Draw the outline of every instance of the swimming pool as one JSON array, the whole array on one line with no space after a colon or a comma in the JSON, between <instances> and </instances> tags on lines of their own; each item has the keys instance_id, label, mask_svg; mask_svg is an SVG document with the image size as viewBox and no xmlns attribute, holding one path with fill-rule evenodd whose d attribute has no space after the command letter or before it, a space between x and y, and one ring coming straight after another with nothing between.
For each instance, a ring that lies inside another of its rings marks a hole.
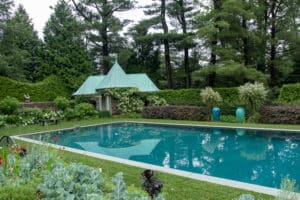
<instances>
[{"instance_id":1,"label":"swimming pool","mask_svg":"<svg viewBox=\"0 0 300 200\"><path fill-rule=\"evenodd\" d=\"M120 122L82 128L76 128L69 130L65 130L27 135L21 136L32 139L60 145L68 147L101 154L155 165L164 167L233 180L254 184L275 188L279 188L282 178L287 177L295 180L299 185L300 181L300 132L258 130L248 129L221 128L217 127L181 126L175 125L142 123Z\"/></svg>"}]
</instances>

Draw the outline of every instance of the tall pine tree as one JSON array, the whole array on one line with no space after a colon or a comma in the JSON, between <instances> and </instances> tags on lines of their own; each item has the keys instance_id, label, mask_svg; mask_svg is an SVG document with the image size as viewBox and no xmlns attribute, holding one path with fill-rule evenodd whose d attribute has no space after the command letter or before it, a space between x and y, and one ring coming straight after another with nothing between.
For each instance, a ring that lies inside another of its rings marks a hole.
<instances>
[{"instance_id":1,"label":"tall pine tree","mask_svg":"<svg viewBox=\"0 0 300 200\"><path fill-rule=\"evenodd\" d=\"M83 36L83 27L76 19L72 12L72 8L63 0L60 0L56 5L53 13L47 23L44 29L45 55L45 62L40 72L41 75L46 76L53 74L57 75L62 77L70 91L73 91L78 88L87 77L89 75L92 73L92 68L89 54L82 36Z\"/></svg>"},{"instance_id":2,"label":"tall pine tree","mask_svg":"<svg viewBox=\"0 0 300 200\"><path fill-rule=\"evenodd\" d=\"M133 0L111 0L113 1L105 0L72 0L74 6L79 16L83 18L86 24L87 32L87 38L90 43L90 46L92 46L92 51L94 54L94 58L95 64L98 64L98 68L96 70L105 74L109 71L110 67L110 53L117 53L113 50L119 45L122 45L120 40L122 40L119 33L123 28L128 21L122 21L118 18L113 15L118 12L126 11L133 7Z\"/></svg>"}]
</instances>

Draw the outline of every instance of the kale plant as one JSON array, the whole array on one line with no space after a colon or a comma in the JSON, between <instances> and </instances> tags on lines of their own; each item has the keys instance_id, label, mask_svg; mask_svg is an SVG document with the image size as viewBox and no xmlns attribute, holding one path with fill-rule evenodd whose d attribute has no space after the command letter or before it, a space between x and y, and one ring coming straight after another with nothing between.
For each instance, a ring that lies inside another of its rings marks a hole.
<instances>
[{"instance_id":1,"label":"kale plant","mask_svg":"<svg viewBox=\"0 0 300 200\"><path fill-rule=\"evenodd\" d=\"M54 164L53 171L44 171L44 182L38 186L39 191L41 192L45 199L70 200L80 200L82 199L91 200L95 199L100 200L102 199L102 193L100 187L103 181L100 175L100 172L89 166L75 163L73 163L68 166L66 166L61 163Z\"/></svg>"}]
</instances>

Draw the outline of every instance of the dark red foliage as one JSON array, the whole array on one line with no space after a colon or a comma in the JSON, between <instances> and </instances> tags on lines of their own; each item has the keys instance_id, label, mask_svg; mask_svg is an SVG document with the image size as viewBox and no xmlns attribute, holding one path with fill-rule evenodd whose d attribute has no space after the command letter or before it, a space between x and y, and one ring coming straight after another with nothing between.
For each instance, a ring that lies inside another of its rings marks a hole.
<instances>
[{"instance_id":1,"label":"dark red foliage","mask_svg":"<svg viewBox=\"0 0 300 200\"><path fill-rule=\"evenodd\" d=\"M169 119L182 120L186 120L203 121L208 120L209 114L207 108L203 107L193 106L149 106L144 108L142 112L142 116L145 118L154 118Z\"/></svg>"},{"instance_id":2,"label":"dark red foliage","mask_svg":"<svg viewBox=\"0 0 300 200\"><path fill-rule=\"evenodd\" d=\"M263 106L260 110L260 116L259 121L260 123L277 124L300 124L300 106Z\"/></svg>"},{"instance_id":3,"label":"dark red foliage","mask_svg":"<svg viewBox=\"0 0 300 200\"><path fill-rule=\"evenodd\" d=\"M2 166L3 159L4 158L0 157L0 166Z\"/></svg>"}]
</instances>

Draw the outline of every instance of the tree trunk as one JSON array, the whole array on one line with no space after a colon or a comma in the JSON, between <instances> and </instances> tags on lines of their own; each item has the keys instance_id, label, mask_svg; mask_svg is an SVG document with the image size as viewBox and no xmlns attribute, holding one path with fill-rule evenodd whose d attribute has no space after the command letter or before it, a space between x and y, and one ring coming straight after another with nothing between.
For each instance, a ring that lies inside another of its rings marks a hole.
<instances>
[{"instance_id":1,"label":"tree trunk","mask_svg":"<svg viewBox=\"0 0 300 200\"><path fill-rule=\"evenodd\" d=\"M276 46L275 42L276 34L276 15L275 11L276 7L276 0L274 0L272 1L271 10L271 30L270 53L269 71L270 77L270 85L274 87L277 83L277 77L275 65L276 53Z\"/></svg>"},{"instance_id":2,"label":"tree trunk","mask_svg":"<svg viewBox=\"0 0 300 200\"><path fill-rule=\"evenodd\" d=\"M184 68L186 76L186 88L189 88L191 85L191 74L189 66L189 48L188 48L185 43L184 48ZM187 25L185 16L185 12L183 0L180 0L179 2L180 10L180 14L182 30L184 35L188 34L187 33Z\"/></svg>"},{"instance_id":3,"label":"tree trunk","mask_svg":"<svg viewBox=\"0 0 300 200\"><path fill-rule=\"evenodd\" d=\"M169 43L168 39L164 39L163 41L164 45L164 49L165 65L166 69L167 85L168 88L171 89L173 88L172 71L172 69L170 57L170 50ZM166 0L161 0L161 21L164 33L165 34L169 33L168 32L168 27L166 21Z\"/></svg>"},{"instance_id":4,"label":"tree trunk","mask_svg":"<svg viewBox=\"0 0 300 200\"><path fill-rule=\"evenodd\" d=\"M106 74L108 73L109 69L110 68L108 59L109 57L109 49L108 45L109 41L108 36L108 32L107 28L108 26L107 21L108 20L103 17L103 25L100 31L100 32L102 39L102 61L103 73Z\"/></svg>"},{"instance_id":5,"label":"tree trunk","mask_svg":"<svg viewBox=\"0 0 300 200\"><path fill-rule=\"evenodd\" d=\"M243 36L243 50L244 64L245 66L249 65L249 53L248 38L247 36ZM247 33L247 28L246 19L243 18L242 23L242 27L245 33Z\"/></svg>"}]
</instances>

